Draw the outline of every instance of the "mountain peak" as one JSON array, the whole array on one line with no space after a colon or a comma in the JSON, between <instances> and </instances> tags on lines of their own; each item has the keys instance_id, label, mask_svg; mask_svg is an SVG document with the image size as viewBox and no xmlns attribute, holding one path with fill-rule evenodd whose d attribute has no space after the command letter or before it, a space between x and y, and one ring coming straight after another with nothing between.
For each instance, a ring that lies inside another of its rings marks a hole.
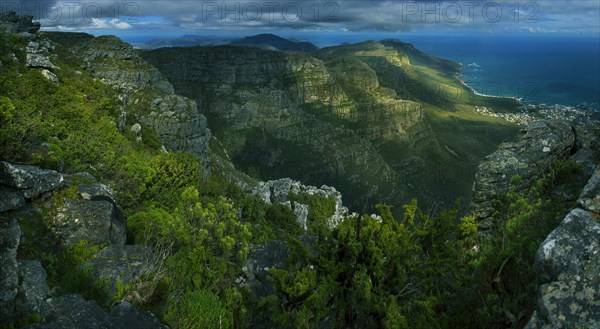
<instances>
[{"instance_id":1,"label":"mountain peak","mask_svg":"<svg viewBox=\"0 0 600 329\"><path fill-rule=\"evenodd\" d=\"M265 33L252 36L248 36L241 39L235 40L230 43L232 45L238 45L249 46L268 49L270 50L285 51L292 51L307 52L311 53L319 50L319 48L310 42L294 41L272 34Z\"/></svg>"}]
</instances>

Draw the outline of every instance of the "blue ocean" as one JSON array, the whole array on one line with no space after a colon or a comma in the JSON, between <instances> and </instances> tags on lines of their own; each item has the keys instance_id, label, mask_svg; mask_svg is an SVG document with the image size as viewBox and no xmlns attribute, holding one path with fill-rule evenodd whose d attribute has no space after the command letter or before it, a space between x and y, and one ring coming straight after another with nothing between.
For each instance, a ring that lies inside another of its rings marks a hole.
<instances>
[{"instance_id":1,"label":"blue ocean","mask_svg":"<svg viewBox=\"0 0 600 329\"><path fill-rule=\"evenodd\" d=\"M410 36L402 38L422 51L445 58L455 60L463 64L462 73L464 81L480 93L497 96L517 97L530 104L558 104L570 106L585 105L598 109L600 108L600 36L558 36L528 35L511 37L495 36Z\"/></svg>"}]
</instances>

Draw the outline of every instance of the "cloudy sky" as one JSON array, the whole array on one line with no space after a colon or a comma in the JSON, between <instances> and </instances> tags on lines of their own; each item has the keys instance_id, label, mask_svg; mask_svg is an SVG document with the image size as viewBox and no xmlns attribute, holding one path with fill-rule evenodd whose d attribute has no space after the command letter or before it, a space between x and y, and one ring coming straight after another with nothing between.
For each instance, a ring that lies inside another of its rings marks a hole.
<instances>
[{"instance_id":1,"label":"cloudy sky","mask_svg":"<svg viewBox=\"0 0 600 329\"><path fill-rule=\"evenodd\" d=\"M261 33L271 33L307 36L388 34L392 35L461 33L466 34L557 34L600 35L600 1L595 0L491 1L468 0L448 1L414 0L407 1L299 0L238 0L201 1L197 0L150 0L136 1L114 0L83 1L75 0L0 0L0 10L15 10L21 13L29 13L41 22L44 30L80 31L95 34L115 34L129 40L134 36L150 38L175 37L186 34L201 35L249 35Z\"/></svg>"}]
</instances>

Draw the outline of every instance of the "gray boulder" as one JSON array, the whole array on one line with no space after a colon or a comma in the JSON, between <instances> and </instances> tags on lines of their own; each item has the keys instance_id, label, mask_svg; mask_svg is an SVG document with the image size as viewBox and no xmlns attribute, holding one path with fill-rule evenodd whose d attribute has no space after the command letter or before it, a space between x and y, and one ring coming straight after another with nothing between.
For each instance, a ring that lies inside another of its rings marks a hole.
<instances>
[{"instance_id":1,"label":"gray boulder","mask_svg":"<svg viewBox=\"0 0 600 329\"><path fill-rule=\"evenodd\" d=\"M0 29L5 31L9 33L36 33L40 29L41 25L37 22L33 23L33 16L29 15L19 16L13 11L8 11L0 14Z\"/></svg>"},{"instance_id":2,"label":"gray boulder","mask_svg":"<svg viewBox=\"0 0 600 329\"><path fill-rule=\"evenodd\" d=\"M597 285L600 280L600 223L595 219L593 214L577 207L568 214L557 228L546 239L537 251L535 264L538 284L537 310L525 328L529 329L540 328L548 329L565 328L600 328L600 290Z\"/></svg>"},{"instance_id":3,"label":"gray boulder","mask_svg":"<svg viewBox=\"0 0 600 329\"><path fill-rule=\"evenodd\" d=\"M595 170L591 178L586 185L580 195L578 202L579 206L586 210L593 212L596 216L600 215L600 165L598 165Z\"/></svg>"},{"instance_id":4,"label":"gray boulder","mask_svg":"<svg viewBox=\"0 0 600 329\"><path fill-rule=\"evenodd\" d=\"M523 179L521 187L530 186L539 170L545 170L561 158L568 155L575 146L575 134L573 128L567 123L560 121L535 121L522 131L515 141L501 144L498 150L487 156L477 169L474 183L471 209L477 216L480 221L480 229L485 230L491 228L493 221L491 217L493 213L493 200L509 191L512 177L518 175Z\"/></svg>"},{"instance_id":5,"label":"gray boulder","mask_svg":"<svg viewBox=\"0 0 600 329\"><path fill-rule=\"evenodd\" d=\"M62 245L68 247L72 246L82 241L86 241L91 245L96 245L113 244L119 246L123 246L126 240L125 225L124 221L117 213L112 202L102 200L98 201L91 201L66 199L63 207L59 209L58 213L53 219L51 226L52 230L60 240Z\"/></svg>"},{"instance_id":6,"label":"gray boulder","mask_svg":"<svg viewBox=\"0 0 600 329\"><path fill-rule=\"evenodd\" d=\"M46 79L52 82L57 83L59 82L59 78L53 73L50 71L46 69L43 69L41 73Z\"/></svg>"},{"instance_id":7,"label":"gray boulder","mask_svg":"<svg viewBox=\"0 0 600 329\"><path fill-rule=\"evenodd\" d=\"M123 302L112 309L109 314L106 323L106 328L125 329L137 328L160 329L168 329L168 327L162 324L155 316L148 312L139 310L133 307L133 305L127 302Z\"/></svg>"},{"instance_id":8,"label":"gray boulder","mask_svg":"<svg viewBox=\"0 0 600 329\"><path fill-rule=\"evenodd\" d=\"M548 236L537 251L535 263L538 283L543 284L564 279L572 279L583 278L592 274L600 274L600 223L592 218L590 213L582 209L576 208L571 211L563 220L559 226Z\"/></svg>"},{"instance_id":9,"label":"gray boulder","mask_svg":"<svg viewBox=\"0 0 600 329\"><path fill-rule=\"evenodd\" d=\"M17 294L19 281L17 255L17 249L19 245L21 234L21 229L16 219L5 220L0 218L0 308L0 323L7 321L12 318L14 310L14 300Z\"/></svg>"},{"instance_id":10,"label":"gray boulder","mask_svg":"<svg viewBox=\"0 0 600 329\"><path fill-rule=\"evenodd\" d=\"M152 263L153 255L151 248L147 246L139 245L126 245L121 247L112 245L105 248L94 254L83 266L90 266L92 278L96 280L102 278L106 278L111 283L109 287L109 295L114 296L116 292L116 285L119 280L125 285L131 282L145 273L149 273L156 270L156 264Z\"/></svg>"},{"instance_id":11,"label":"gray boulder","mask_svg":"<svg viewBox=\"0 0 600 329\"><path fill-rule=\"evenodd\" d=\"M9 189L0 188L0 212L17 209L25 205L25 199L22 192L20 191Z\"/></svg>"},{"instance_id":12,"label":"gray boulder","mask_svg":"<svg viewBox=\"0 0 600 329\"><path fill-rule=\"evenodd\" d=\"M245 284L253 293L257 300L262 296L267 296L274 293L273 287L268 277L270 268L282 268L289 254L288 247L284 241L273 241L265 245L253 246L249 252L247 263L242 269L246 278L237 280L241 283L245 280Z\"/></svg>"},{"instance_id":13,"label":"gray boulder","mask_svg":"<svg viewBox=\"0 0 600 329\"><path fill-rule=\"evenodd\" d=\"M115 307L108 313L103 310L95 301L85 301L81 295L67 295L59 297L48 299L46 306L42 310L42 315L47 322L43 324L36 324L26 327L33 329L75 328L88 329L101 329L116 328L120 329L141 328L146 328L150 329L157 328L164 329L168 328L157 320L151 313L135 309L130 303L123 303Z\"/></svg>"},{"instance_id":14,"label":"gray boulder","mask_svg":"<svg viewBox=\"0 0 600 329\"><path fill-rule=\"evenodd\" d=\"M31 40L28 44L26 48L26 66L34 68L57 69L58 67L52 63L48 54L54 49L54 45L50 42L46 40L41 41Z\"/></svg>"},{"instance_id":15,"label":"gray boulder","mask_svg":"<svg viewBox=\"0 0 600 329\"><path fill-rule=\"evenodd\" d=\"M2 161L0 161L0 185L9 187L20 190L25 198L30 199L38 197L42 194L53 190L61 186L64 180L63 176L59 173L55 171L42 169L38 167L23 165L17 165Z\"/></svg>"},{"instance_id":16,"label":"gray boulder","mask_svg":"<svg viewBox=\"0 0 600 329\"><path fill-rule=\"evenodd\" d=\"M39 260L35 260L31 261L21 261L19 264L19 281L20 283L16 300L16 305L18 305L18 309L17 313L25 316L40 312L46 299L49 295L50 291L46 282L47 275Z\"/></svg>"},{"instance_id":17,"label":"gray boulder","mask_svg":"<svg viewBox=\"0 0 600 329\"><path fill-rule=\"evenodd\" d=\"M51 229L64 246L72 246L83 240L87 241L90 245L113 245L121 248L124 244L126 239L125 224L125 218L122 210L114 198L112 190L107 186L96 181L94 177L86 172L65 176L65 185L76 187L78 199L65 199L64 204L58 210L51 223Z\"/></svg>"}]
</instances>

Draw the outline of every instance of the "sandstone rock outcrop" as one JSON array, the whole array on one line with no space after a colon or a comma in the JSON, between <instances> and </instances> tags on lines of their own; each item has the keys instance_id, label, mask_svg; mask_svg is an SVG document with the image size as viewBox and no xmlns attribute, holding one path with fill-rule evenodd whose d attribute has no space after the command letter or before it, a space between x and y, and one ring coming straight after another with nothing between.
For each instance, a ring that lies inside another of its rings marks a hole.
<instances>
[{"instance_id":1,"label":"sandstone rock outcrop","mask_svg":"<svg viewBox=\"0 0 600 329\"><path fill-rule=\"evenodd\" d=\"M485 231L490 228L492 224L493 206L491 202L510 190L512 177L519 175L522 179L522 186L530 186L538 173L547 169L558 160L569 156L576 143L574 129L568 123L560 121L536 121L527 126L517 137L515 141L501 144L498 150L486 157L484 161L478 166L473 189L473 197L471 209L481 221L480 228Z\"/></svg>"},{"instance_id":2,"label":"sandstone rock outcrop","mask_svg":"<svg viewBox=\"0 0 600 329\"><path fill-rule=\"evenodd\" d=\"M308 228L307 219L309 206L289 199L295 194L298 195L303 194L325 198L332 198L335 202L335 209L327 224L330 228L334 228L343 220L345 216L349 214L348 209L343 205L341 193L334 188L324 185L320 188L312 186L306 186L301 183L288 178L264 182L260 182L257 187L252 189L251 193L260 197L265 202L269 204L274 203L284 204L294 211L297 217L298 223L305 231Z\"/></svg>"},{"instance_id":3,"label":"sandstone rock outcrop","mask_svg":"<svg viewBox=\"0 0 600 329\"><path fill-rule=\"evenodd\" d=\"M26 199L33 199L62 185L64 180L63 176L55 171L41 169L37 167L22 165L15 165L0 160L0 193L3 197L0 201L0 212L19 208L24 205Z\"/></svg>"},{"instance_id":4,"label":"sandstone rock outcrop","mask_svg":"<svg viewBox=\"0 0 600 329\"><path fill-rule=\"evenodd\" d=\"M41 26L39 22L33 22L33 16L29 15L19 16L13 11L8 11L6 12L0 13L0 29L7 31L9 33L28 33L32 34L37 32Z\"/></svg>"},{"instance_id":5,"label":"sandstone rock outcrop","mask_svg":"<svg viewBox=\"0 0 600 329\"><path fill-rule=\"evenodd\" d=\"M14 323L18 319L28 319L35 314L46 323L28 326L32 328L127 328L138 326L146 328L166 328L152 314L137 310L127 303L119 304L107 314L96 301L86 301L79 295L57 296L55 291L49 289L46 283L47 275L39 260L20 260L19 248L41 248L41 241L34 241L35 237L27 235L19 222L26 221L26 227L45 225L55 235L51 238L65 249L81 244L103 248L82 266L90 266L92 278L108 280L110 293L115 293L117 280L125 284L154 269L149 262L152 252L146 247L125 245L125 226L123 213L108 187L98 182L89 174L64 175L54 171L32 166L18 165L2 161L0 165L0 195L9 196L9 201L1 200L0 219L0 294L0 323ZM47 218L43 222L35 217L45 214ZM59 193L60 197L49 197L54 193ZM19 202L12 202L14 196Z\"/></svg>"},{"instance_id":6,"label":"sandstone rock outcrop","mask_svg":"<svg viewBox=\"0 0 600 329\"><path fill-rule=\"evenodd\" d=\"M600 205L600 164L581 195L578 203L580 207L574 209L564 218L556 229L546 238L537 251L535 263L538 286L537 309L525 329L534 329L600 328L600 291L597 286L600 279L600 222L598 222Z\"/></svg>"},{"instance_id":7,"label":"sandstone rock outcrop","mask_svg":"<svg viewBox=\"0 0 600 329\"><path fill-rule=\"evenodd\" d=\"M50 56L50 52L54 50L54 46L50 41L46 40L31 40L25 49L26 53L26 65L29 67L34 68L57 69L58 67L51 62Z\"/></svg>"}]
</instances>

